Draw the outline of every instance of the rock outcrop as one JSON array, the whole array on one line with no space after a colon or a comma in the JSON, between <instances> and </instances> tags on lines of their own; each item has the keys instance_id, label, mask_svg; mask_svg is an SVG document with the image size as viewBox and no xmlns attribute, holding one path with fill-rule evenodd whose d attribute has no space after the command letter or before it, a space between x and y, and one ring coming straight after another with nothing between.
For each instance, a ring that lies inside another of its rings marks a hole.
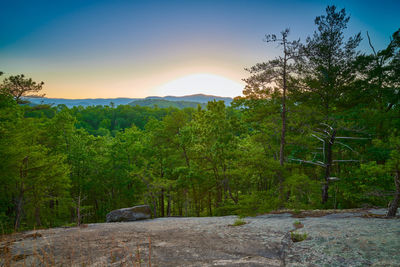
<instances>
[{"instance_id":1,"label":"rock outcrop","mask_svg":"<svg viewBox=\"0 0 400 267\"><path fill-rule=\"evenodd\" d=\"M329 266L400 266L400 218L384 219L387 210L353 210L329 212L325 211L306 211L310 215L299 218L301 214L295 213L267 214L255 217L243 218L246 224L232 227L238 216L183 218L173 217L122 223L101 223L84 225L80 227L43 229L3 236L0 242L0 266L151 266L175 267L180 266L258 266L262 267L271 266L277 267L286 266L306 267ZM307 234L307 238L300 242L292 242L291 234L294 230L300 234ZM300 222L303 227L296 227Z\"/></svg>"},{"instance_id":2,"label":"rock outcrop","mask_svg":"<svg viewBox=\"0 0 400 267\"><path fill-rule=\"evenodd\" d=\"M139 205L141 206L137 206L126 208L114 210L107 214L106 217L106 221L109 222L120 222L133 221L147 219L151 218L151 210L149 206L147 205Z\"/></svg>"}]
</instances>

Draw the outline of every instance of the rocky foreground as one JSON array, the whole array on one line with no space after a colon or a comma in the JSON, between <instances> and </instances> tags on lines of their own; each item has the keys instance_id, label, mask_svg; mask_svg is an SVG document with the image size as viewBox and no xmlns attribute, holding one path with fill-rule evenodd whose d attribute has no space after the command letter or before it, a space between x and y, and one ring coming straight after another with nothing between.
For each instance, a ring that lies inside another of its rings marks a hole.
<instances>
[{"instance_id":1,"label":"rocky foreground","mask_svg":"<svg viewBox=\"0 0 400 267\"><path fill-rule=\"evenodd\" d=\"M320 217L303 217L307 216L315 216L315 212L294 218L290 213L272 214L245 218L246 225L233 226L237 216L190 218L163 218L133 222L92 224L71 228L60 228L32 231L4 237L0 244L0 266L166 266L400 266L400 218L390 219L379 218L383 210L359 210L350 212L333 213ZM298 227L296 233L307 233L307 238L300 242L292 242L291 231Z\"/></svg>"}]
</instances>

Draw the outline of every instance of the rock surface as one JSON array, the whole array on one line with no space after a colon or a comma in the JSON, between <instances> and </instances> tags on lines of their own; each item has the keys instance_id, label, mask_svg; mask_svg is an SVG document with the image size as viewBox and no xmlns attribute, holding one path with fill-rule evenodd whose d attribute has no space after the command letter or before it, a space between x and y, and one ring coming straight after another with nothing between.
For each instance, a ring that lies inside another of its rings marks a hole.
<instances>
[{"instance_id":1,"label":"rock surface","mask_svg":"<svg viewBox=\"0 0 400 267\"><path fill-rule=\"evenodd\" d=\"M106 221L109 222L122 222L133 221L152 218L151 217L151 210L149 206L147 205L142 205L138 206L133 207L114 210L107 214L106 217Z\"/></svg>"},{"instance_id":2,"label":"rock surface","mask_svg":"<svg viewBox=\"0 0 400 267\"><path fill-rule=\"evenodd\" d=\"M390 219L376 218L369 211L352 211L330 214L320 217L293 218L289 213L265 215L245 218L246 224L238 227L231 226L237 218L237 216L189 218L162 218L123 223L106 223L92 224L79 228L57 228L27 232L11 236L0 243L0 266L12 261L12 266L50 265L63 266L137 266L148 266L149 260L152 266L400 266L400 218ZM298 220L305 227L295 230L300 233L307 233L308 238L301 242L292 243L289 232L295 229L294 224ZM382 213L378 210L376 214Z\"/></svg>"}]
</instances>

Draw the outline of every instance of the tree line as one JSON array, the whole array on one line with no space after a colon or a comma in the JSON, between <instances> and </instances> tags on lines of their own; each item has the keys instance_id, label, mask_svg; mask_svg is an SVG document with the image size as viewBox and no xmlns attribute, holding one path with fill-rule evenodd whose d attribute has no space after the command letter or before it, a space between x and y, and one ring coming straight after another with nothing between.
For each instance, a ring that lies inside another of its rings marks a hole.
<instances>
[{"instance_id":1,"label":"tree line","mask_svg":"<svg viewBox=\"0 0 400 267\"><path fill-rule=\"evenodd\" d=\"M396 31L385 49L377 51L368 35L371 52L361 52L358 47L361 40L361 33L348 38L343 35L350 19L344 11L328 5L325 14L315 18L315 32L303 42L297 39L291 40L288 28L277 35L266 35L264 42L278 44L282 52L276 58L250 67L242 97L237 97L229 108L221 101L209 102L206 108L153 108L124 105L97 106L68 108L64 106L32 105L24 102L24 96L40 92L43 85L21 75L6 77L1 84L0 105L0 221L4 231L103 221L110 210L146 203L152 207L154 217L175 216L211 216L232 214L253 215L280 208L299 209L332 208L336 209L369 206L389 206L388 216L395 216L400 198L400 30Z\"/></svg>"}]
</instances>

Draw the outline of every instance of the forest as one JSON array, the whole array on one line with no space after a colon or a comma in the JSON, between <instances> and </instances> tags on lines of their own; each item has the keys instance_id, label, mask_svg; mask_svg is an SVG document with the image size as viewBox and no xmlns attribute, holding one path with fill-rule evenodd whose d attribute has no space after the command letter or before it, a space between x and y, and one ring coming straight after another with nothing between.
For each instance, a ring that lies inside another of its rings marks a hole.
<instances>
[{"instance_id":1,"label":"forest","mask_svg":"<svg viewBox=\"0 0 400 267\"><path fill-rule=\"evenodd\" d=\"M143 204L151 205L154 217L175 216L216 216L236 214L250 216L280 209L343 209L361 207L388 207L388 216L395 216L399 204L400 192L400 29L393 33L385 49L375 50L373 39L360 33L348 38L345 32L351 19L344 10L329 5L324 14L315 18L315 29L307 39L299 41L287 28L278 34L265 35L265 45L281 49L278 57L247 68L249 75L244 80L246 84L242 96L235 98L230 107L222 101L210 102L204 107L182 109L123 105L77 107L69 108L63 105L29 105L23 97L41 94L44 84L21 75L9 76L3 73L0 88L0 221L2 232L19 231L35 228L73 225L92 222L103 222L107 213L114 209ZM358 47L363 37L369 42L369 51L363 51Z\"/></svg>"}]
</instances>

